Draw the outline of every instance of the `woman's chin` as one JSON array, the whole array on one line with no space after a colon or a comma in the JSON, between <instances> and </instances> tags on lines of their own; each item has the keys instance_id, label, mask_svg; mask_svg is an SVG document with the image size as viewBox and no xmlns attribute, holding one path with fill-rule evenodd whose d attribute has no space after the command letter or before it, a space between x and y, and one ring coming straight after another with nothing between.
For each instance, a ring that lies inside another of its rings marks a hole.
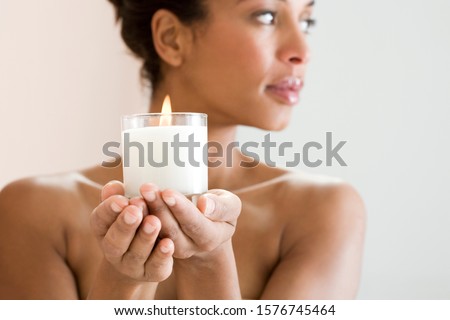
<instances>
[{"instance_id":1,"label":"woman's chin","mask_svg":"<svg viewBox=\"0 0 450 320\"><path fill-rule=\"evenodd\" d=\"M258 123L251 124L253 125L251 126L256 127L263 130L270 131L281 131L283 130L289 125L290 121L290 117L284 117L276 118L274 117L269 119L265 119L265 121L258 121Z\"/></svg>"},{"instance_id":2,"label":"woman's chin","mask_svg":"<svg viewBox=\"0 0 450 320\"><path fill-rule=\"evenodd\" d=\"M267 129L264 130L271 131L281 131L285 129L288 125L290 123L286 122L281 124L275 125L273 125L272 127L268 127Z\"/></svg>"}]
</instances>

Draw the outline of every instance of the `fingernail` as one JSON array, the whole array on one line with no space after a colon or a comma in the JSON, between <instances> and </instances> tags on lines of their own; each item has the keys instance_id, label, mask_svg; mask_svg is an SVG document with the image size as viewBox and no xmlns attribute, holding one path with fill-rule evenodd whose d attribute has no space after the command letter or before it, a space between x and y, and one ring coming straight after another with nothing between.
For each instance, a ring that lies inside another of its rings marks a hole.
<instances>
[{"instance_id":1,"label":"fingernail","mask_svg":"<svg viewBox=\"0 0 450 320\"><path fill-rule=\"evenodd\" d=\"M154 191L151 191L143 193L143 195L145 199L146 200L150 202L154 201L156 198L156 193Z\"/></svg>"},{"instance_id":2,"label":"fingernail","mask_svg":"<svg viewBox=\"0 0 450 320\"><path fill-rule=\"evenodd\" d=\"M138 219L139 218L130 212L126 212L124 216L125 223L129 224L130 225L134 224Z\"/></svg>"},{"instance_id":3,"label":"fingernail","mask_svg":"<svg viewBox=\"0 0 450 320\"><path fill-rule=\"evenodd\" d=\"M171 250L171 248L167 246L161 246L160 249L162 253L166 254L170 252Z\"/></svg>"},{"instance_id":4,"label":"fingernail","mask_svg":"<svg viewBox=\"0 0 450 320\"><path fill-rule=\"evenodd\" d=\"M146 223L146 225L145 223L143 229L145 233L149 234L153 233L156 228L151 224L150 223Z\"/></svg>"},{"instance_id":5,"label":"fingernail","mask_svg":"<svg viewBox=\"0 0 450 320\"><path fill-rule=\"evenodd\" d=\"M176 201L174 197L164 196L163 195L163 199L165 203L169 206L174 206L176 203Z\"/></svg>"},{"instance_id":6,"label":"fingernail","mask_svg":"<svg viewBox=\"0 0 450 320\"><path fill-rule=\"evenodd\" d=\"M122 209L116 202L112 202L110 206L112 210L116 213L120 213L122 210Z\"/></svg>"},{"instance_id":7,"label":"fingernail","mask_svg":"<svg viewBox=\"0 0 450 320\"><path fill-rule=\"evenodd\" d=\"M204 211L205 216L211 216L215 208L215 204L214 200L213 200L207 196L205 196L206 200L206 204L205 213Z\"/></svg>"},{"instance_id":8,"label":"fingernail","mask_svg":"<svg viewBox=\"0 0 450 320\"><path fill-rule=\"evenodd\" d=\"M109 182L103 187L109 187L117 183L117 182L118 181L114 180Z\"/></svg>"}]
</instances>

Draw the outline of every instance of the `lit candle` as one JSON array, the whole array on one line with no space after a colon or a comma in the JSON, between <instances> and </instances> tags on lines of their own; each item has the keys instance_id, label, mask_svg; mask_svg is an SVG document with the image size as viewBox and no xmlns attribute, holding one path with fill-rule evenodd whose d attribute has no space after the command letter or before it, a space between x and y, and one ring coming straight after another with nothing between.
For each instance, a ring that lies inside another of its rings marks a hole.
<instances>
[{"instance_id":1,"label":"lit candle","mask_svg":"<svg viewBox=\"0 0 450 320\"><path fill-rule=\"evenodd\" d=\"M207 115L200 113L172 113L170 99L167 95L163 105L162 112L124 116L122 120L122 151L123 177L126 196L131 197L140 196L139 189L142 184L150 182L156 184L161 190L169 188L174 189L186 195L192 195L204 193L208 190L207 141Z\"/></svg>"}]
</instances>

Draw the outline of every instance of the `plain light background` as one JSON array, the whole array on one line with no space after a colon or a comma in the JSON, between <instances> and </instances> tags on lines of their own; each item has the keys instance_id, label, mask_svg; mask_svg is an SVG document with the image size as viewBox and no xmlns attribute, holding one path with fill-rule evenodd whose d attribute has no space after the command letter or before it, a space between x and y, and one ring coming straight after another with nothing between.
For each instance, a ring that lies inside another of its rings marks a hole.
<instances>
[{"instance_id":1,"label":"plain light background","mask_svg":"<svg viewBox=\"0 0 450 320\"><path fill-rule=\"evenodd\" d=\"M450 299L450 214L449 195L450 97L450 2L445 0L396 0L362 1L358 0L320 1L316 2L317 29L310 38L313 54L301 103L295 109L291 124L285 131L271 134L274 141L293 141L295 152L301 152L304 144L312 140L324 144L326 132L332 132L334 144L347 141L340 154L349 166L343 168L335 162L329 167L308 168L302 164L296 169L339 177L348 181L358 189L366 204L368 215L368 227L359 299ZM0 0L0 188L12 180L31 175L53 173L87 167L105 160L100 149L105 142L119 139L120 114L146 112L149 93L141 89L138 74L140 63L129 55L120 38L111 7L106 0L48 0L32 1ZM265 132L243 127L238 134L241 141L262 141ZM323 152L317 151L310 156L323 159Z\"/></svg>"}]
</instances>

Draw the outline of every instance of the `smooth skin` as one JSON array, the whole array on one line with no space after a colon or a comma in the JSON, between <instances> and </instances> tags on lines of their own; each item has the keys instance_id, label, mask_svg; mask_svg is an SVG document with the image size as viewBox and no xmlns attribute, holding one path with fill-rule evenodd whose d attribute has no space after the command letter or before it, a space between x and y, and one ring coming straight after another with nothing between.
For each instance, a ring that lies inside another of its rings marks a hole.
<instances>
[{"instance_id":1,"label":"smooth skin","mask_svg":"<svg viewBox=\"0 0 450 320\"><path fill-rule=\"evenodd\" d=\"M252 168L242 167L239 163L250 160L236 149L232 153L233 166L209 167L209 191L193 202L175 190L162 190L150 182L140 187L141 197L130 199L124 197L121 168L107 168L99 166L78 172L19 180L4 188L0 195L0 298L15 299L350 299L356 296L359 282L366 221L365 206L357 191L350 185L335 178L292 172L260 164ZM151 25L155 46L163 63L163 80L153 93L149 112L159 112L165 95L171 95L174 111L208 112L210 141L216 141L226 148L235 138L237 125L247 125L269 130L279 130L288 125L293 107L272 94L267 87L290 75L304 79L309 53L303 21L312 15L312 4L303 0L216 0L208 2L209 15L207 21L195 26L185 26L170 12L162 9L155 14Z\"/></svg>"}]
</instances>

